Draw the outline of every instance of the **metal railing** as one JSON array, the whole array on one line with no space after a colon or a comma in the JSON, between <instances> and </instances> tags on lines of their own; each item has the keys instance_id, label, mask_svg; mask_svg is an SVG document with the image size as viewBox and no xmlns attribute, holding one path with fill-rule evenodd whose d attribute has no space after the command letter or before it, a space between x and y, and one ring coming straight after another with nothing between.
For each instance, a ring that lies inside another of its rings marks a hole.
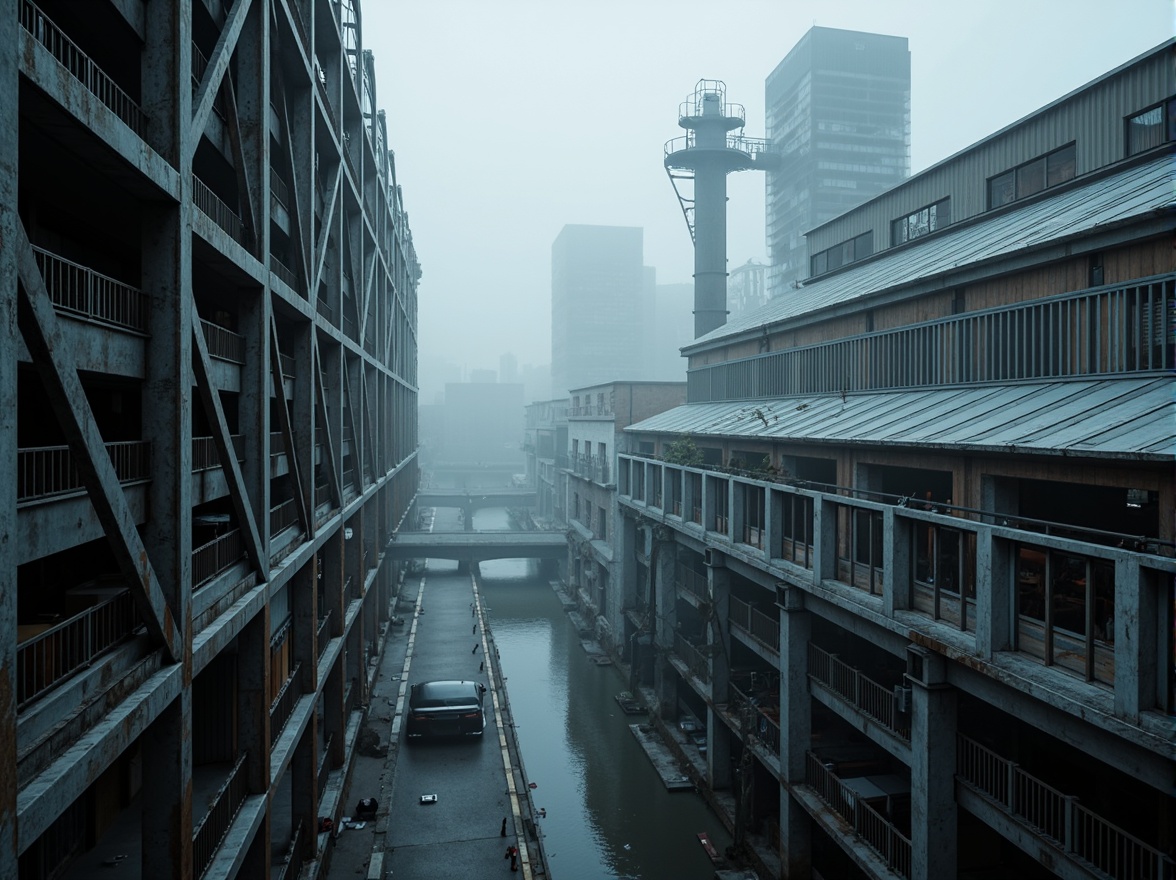
<instances>
[{"instance_id":1,"label":"metal railing","mask_svg":"<svg viewBox=\"0 0 1176 880\"><path fill-rule=\"evenodd\" d=\"M76 469L72 451L69 446L18 448L17 457L17 501L28 501L84 491L85 487ZM151 444L146 441L123 441L104 444L120 484L150 480L151 475Z\"/></svg>"},{"instance_id":2,"label":"metal railing","mask_svg":"<svg viewBox=\"0 0 1176 880\"><path fill-rule=\"evenodd\" d=\"M826 651L810 641L808 653L808 673L810 677L838 695L865 714L906 741L910 742L910 728L897 710L895 692L869 678L839 659L837 655Z\"/></svg>"},{"instance_id":3,"label":"metal railing","mask_svg":"<svg viewBox=\"0 0 1176 880\"><path fill-rule=\"evenodd\" d=\"M147 332L147 302L141 290L59 256L37 246L32 247L50 299L58 310L82 316L106 324L139 332Z\"/></svg>"},{"instance_id":4,"label":"metal railing","mask_svg":"<svg viewBox=\"0 0 1176 880\"><path fill-rule=\"evenodd\" d=\"M145 119L141 107L94 62L50 19L30 0L20 0L20 25L50 52L67 70L73 76L137 134L141 135L145 129Z\"/></svg>"},{"instance_id":5,"label":"metal railing","mask_svg":"<svg viewBox=\"0 0 1176 880\"><path fill-rule=\"evenodd\" d=\"M295 359L291 356L283 353L279 353L279 357L281 366L281 373L284 378L296 378L297 372Z\"/></svg>"},{"instance_id":6,"label":"metal railing","mask_svg":"<svg viewBox=\"0 0 1176 880\"><path fill-rule=\"evenodd\" d=\"M320 659L331 639L330 632L331 610L327 610L318 622L317 631L317 652Z\"/></svg>"},{"instance_id":7,"label":"metal railing","mask_svg":"<svg viewBox=\"0 0 1176 880\"><path fill-rule=\"evenodd\" d=\"M132 634L138 624L133 598L128 589L117 595L105 600L19 643L17 647L17 703L20 707L47 691L82 668L88 667L95 658Z\"/></svg>"},{"instance_id":8,"label":"metal railing","mask_svg":"<svg viewBox=\"0 0 1176 880\"><path fill-rule=\"evenodd\" d=\"M303 824L300 819L294 830L286 850L282 857L278 860L273 880L285 880L298 877L302 866L302 861L300 850L302 844Z\"/></svg>"},{"instance_id":9,"label":"metal railing","mask_svg":"<svg viewBox=\"0 0 1176 880\"><path fill-rule=\"evenodd\" d=\"M742 712L747 711L751 712L749 734L758 738L771 755L779 756L781 738L777 709L777 717L773 717L762 709L751 696L745 693L733 684L729 684L728 713L738 720Z\"/></svg>"},{"instance_id":10,"label":"metal railing","mask_svg":"<svg viewBox=\"0 0 1176 880\"><path fill-rule=\"evenodd\" d=\"M193 550L192 556L192 581L195 588L206 583L241 559L245 556L240 530L234 529Z\"/></svg>"},{"instance_id":11,"label":"metal railing","mask_svg":"<svg viewBox=\"0 0 1176 880\"><path fill-rule=\"evenodd\" d=\"M215 796L208 811L195 828L193 835L193 859L194 875L199 878L206 872L218 847L223 840L247 795L247 784L244 770L248 752L243 752L236 761L228 777Z\"/></svg>"},{"instance_id":12,"label":"metal railing","mask_svg":"<svg viewBox=\"0 0 1176 880\"><path fill-rule=\"evenodd\" d=\"M675 652L694 676L703 682L709 684L711 680L708 657L697 647L691 643L679 633L675 633Z\"/></svg>"},{"instance_id":13,"label":"metal railing","mask_svg":"<svg viewBox=\"0 0 1176 880\"><path fill-rule=\"evenodd\" d=\"M245 339L242 335L207 320L201 319L204 334L210 357L243 365L245 361Z\"/></svg>"},{"instance_id":14,"label":"metal railing","mask_svg":"<svg viewBox=\"0 0 1176 880\"><path fill-rule=\"evenodd\" d=\"M728 606L728 619L730 624L748 634L758 643L775 654L779 654L779 621L734 596L730 596Z\"/></svg>"},{"instance_id":15,"label":"metal railing","mask_svg":"<svg viewBox=\"0 0 1176 880\"><path fill-rule=\"evenodd\" d=\"M270 709L270 735L271 747L276 743L291 715L294 707L301 695L299 684L301 663L294 666L276 698L272 701Z\"/></svg>"},{"instance_id":16,"label":"metal railing","mask_svg":"<svg viewBox=\"0 0 1176 880\"><path fill-rule=\"evenodd\" d=\"M270 512L270 529L271 539L299 522L297 506L294 499L289 499L272 508Z\"/></svg>"},{"instance_id":17,"label":"metal railing","mask_svg":"<svg viewBox=\"0 0 1176 880\"><path fill-rule=\"evenodd\" d=\"M768 353L687 371L688 403L904 388L1088 376L1173 369L1173 348L1166 344L1173 330L1176 275L1169 274L1112 286L1076 292L825 343Z\"/></svg>"},{"instance_id":18,"label":"metal railing","mask_svg":"<svg viewBox=\"0 0 1176 880\"><path fill-rule=\"evenodd\" d=\"M1135 880L1170 880L1176 873L1173 861L1159 850L1081 806L1076 797L1067 795L1025 772L1014 762L962 734L957 734L957 780L984 797L1000 809L1036 830L1040 836L1061 847L1066 853L1091 865L1109 877Z\"/></svg>"},{"instance_id":19,"label":"metal railing","mask_svg":"<svg viewBox=\"0 0 1176 880\"><path fill-rule=\"evenodd\" d=\"M323 754L319 762L317 776L317 793L320 800L323 796L329 779L329 775L331 771L331 751L333 740L333 736L328 736L325 743Z\"/></svg>"},{"instance_id":20,"label":"metal railing","mask_svg":"<svg viewBox=\"0 0 1176 880\"><path fill-rule=\"evenodd\" d=\"M192 468L193 472L217 468L222 466L213 436L192 437ZM244 462L244 435L237 434L229 437L233 444L235 454L238 462Z\"/></svg>"},{"instance_id":21,"label":"metal railing","mask_svg":"<svg viewBox=\"0 0 1176 880\"><path fill-rule=\"evenodd\" d=\"M205 184L193 173L192 177L193 187L193 202L197 208L240 244L244 245L244 229L240 217Z\"/></svg>"},{"instance_id":22,"label":"metal railing","mask_svg":"<svg viewBox=\"0 0 1176 880\"><path fill-rule=\"evenodd\" d=\"M706 574L696 571L684 563L677 562L677 582L681 590L702 599L706 599L708 595L708 584Z\"/></svg>"},{"instance_id":23,"label":"metal railing","mask_svg":"<svg viewBox=\"0 0 1176 880\"><path fill-rule=\"evenodd\" d=\"M885 860L888 868L903 877L911 877L911 841L891 823L853 792L823 763L819 757L810 751L807 755L806 771L806 782L828 806L850 825L853 831Z\"/></svg>"},{"instance_id":24,"label":"metal railing","mask_svg":"<svg viewBox=\"0 0 1176 880\"><path fill-rule=\"evenodd\" d=\"M284 283L293 290L299 290L296 274L281 261L278 257L271 253L270 258L270 267L272 272Z\"/></svg>"}]
</instances>

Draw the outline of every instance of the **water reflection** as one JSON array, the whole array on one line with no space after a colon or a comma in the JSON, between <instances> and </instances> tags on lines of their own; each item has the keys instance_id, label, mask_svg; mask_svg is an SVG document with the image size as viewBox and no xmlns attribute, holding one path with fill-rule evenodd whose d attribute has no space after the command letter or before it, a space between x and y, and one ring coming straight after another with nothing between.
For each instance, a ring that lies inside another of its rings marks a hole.
<instances>
[{"instance_id":1,"label":"water reflection","mask_svg":"<svg viewBox=\"0 0 1176 880\"><path fill-rule=\"evenodd\" d=\"M616 668L593 665L581 647L576 632L535 564L517 560L502 560L482 564L483 594L499 652L528 777L535 784L534 805L547 811L539 821L554 880L599 880L604 877L711 880L714 869L696 837L704 830L721 853L731 840L699 797L691 793L668 793L627 727L643 718L623 715L615 701L615 694L626 687Z\"/></svg>"}]
</instances>

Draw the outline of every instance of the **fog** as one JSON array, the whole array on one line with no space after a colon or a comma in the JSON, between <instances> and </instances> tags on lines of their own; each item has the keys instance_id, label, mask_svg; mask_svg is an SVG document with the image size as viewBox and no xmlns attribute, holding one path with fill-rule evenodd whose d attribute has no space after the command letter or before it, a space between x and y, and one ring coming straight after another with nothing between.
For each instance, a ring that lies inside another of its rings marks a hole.
<instances>
[{"instance_id":1,"label":"fog","mask_svg":"<svg viewBox=\"0 0 1176 880\"><path fill-rule=\"evenodd\" d=\"M550 258L552 242L566 223L643 227L644 258L662 283L691 281L693 255L686 224L662 165L664 141L680 135L676 110L700 78L724 80L728 101L745 105L748 137L764 137L764 79L812 25L907 36L911 55L911 170L916 173L1157 45L1174 31L1172 0L987 0L970 4L941 0L731 0L702 3L694 0L360 0L364 45L375 53L378 105L387 111L389 136L420 263L420 354L423 399L442 382L444 361L466 370L498 368L500 354L512 352L521 366L550 363ZM729 177L728 258L732 267L752 258L767 262L764 238L764 175L745 171Z\"/></svg>"}]
</instances>

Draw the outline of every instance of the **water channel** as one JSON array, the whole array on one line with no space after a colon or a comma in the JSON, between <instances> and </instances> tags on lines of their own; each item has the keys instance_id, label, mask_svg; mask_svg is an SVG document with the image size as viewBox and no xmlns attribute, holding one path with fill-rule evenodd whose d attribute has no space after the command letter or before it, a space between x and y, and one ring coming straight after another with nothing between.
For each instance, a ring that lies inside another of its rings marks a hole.
<instances>
[{"instance_id":1,"label":"water channel","mask_svg":"<svg viewBox=\"0 0 1176 880\"><path fill-rule=\"evenodd\" d=\"M627 687L617 668L591 664L569 619L534 561L500 560L481 564L482 588L517 729L518 741L529 780L536 785L533 804L547 814L538 820L554 880L600 880L604 878L711 880L715 871L696 835L705 831L720 854L732 841L721 823L695 792L668 793L627 726L644 719L622 714L613 696ZM509 529L505 510L489 510L476 513L475 529Z\"/></svg>"}]
</instances>

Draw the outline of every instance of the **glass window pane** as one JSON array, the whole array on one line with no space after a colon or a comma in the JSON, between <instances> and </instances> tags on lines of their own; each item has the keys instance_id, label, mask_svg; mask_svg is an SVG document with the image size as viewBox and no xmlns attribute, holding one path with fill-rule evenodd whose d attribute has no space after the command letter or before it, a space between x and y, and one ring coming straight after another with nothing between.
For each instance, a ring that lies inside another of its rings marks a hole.
<instances>
[{"instance_id":1,"label":"glass window pane","mask_svg":"<svg viewBox=\"0 0 1176 880\"><path fill-rule=\"evenodd\" d=\"M1015 198L1015 190L1014 186L1015 178L1014 172L1010 171L991 179L989 183L989 207L994 208L1011 203Z\"/></svg>"},{"instance_id":2,"label":"glass window pane","mask_svg":"<svg viewBox=\"0 0 1176 880\"><path fill-rule=\"evenodd\" d=\"M1021 199L1038 192L1045 188L1045 161L1043 157L1018 168L1016 172L1016 198Z\"/></svg>"},{"instance_id":3,"label":"glass window pane","mask_svg":"<svg viewBox=\"0 0 1176 880\"><path fill-rule=\"evenodd\" d=\"M1133 155L1156 146L1163 142L1164 126L1163 107L1156 107L1129 119L1127 136L1128 146L1128 155Z\"/></svg>"},{"instance_id":4,"label":"glass window pane","mask_svg":"<svg viewBox=\"0 0 1176 880\"><path fill-rule=\"evenodd\" d=\"M1074 178L1076 171L1076 152L1074 144L1052 153L1047 157L1047 185L1051 187Z\"/></svg>"}]
</instances>

